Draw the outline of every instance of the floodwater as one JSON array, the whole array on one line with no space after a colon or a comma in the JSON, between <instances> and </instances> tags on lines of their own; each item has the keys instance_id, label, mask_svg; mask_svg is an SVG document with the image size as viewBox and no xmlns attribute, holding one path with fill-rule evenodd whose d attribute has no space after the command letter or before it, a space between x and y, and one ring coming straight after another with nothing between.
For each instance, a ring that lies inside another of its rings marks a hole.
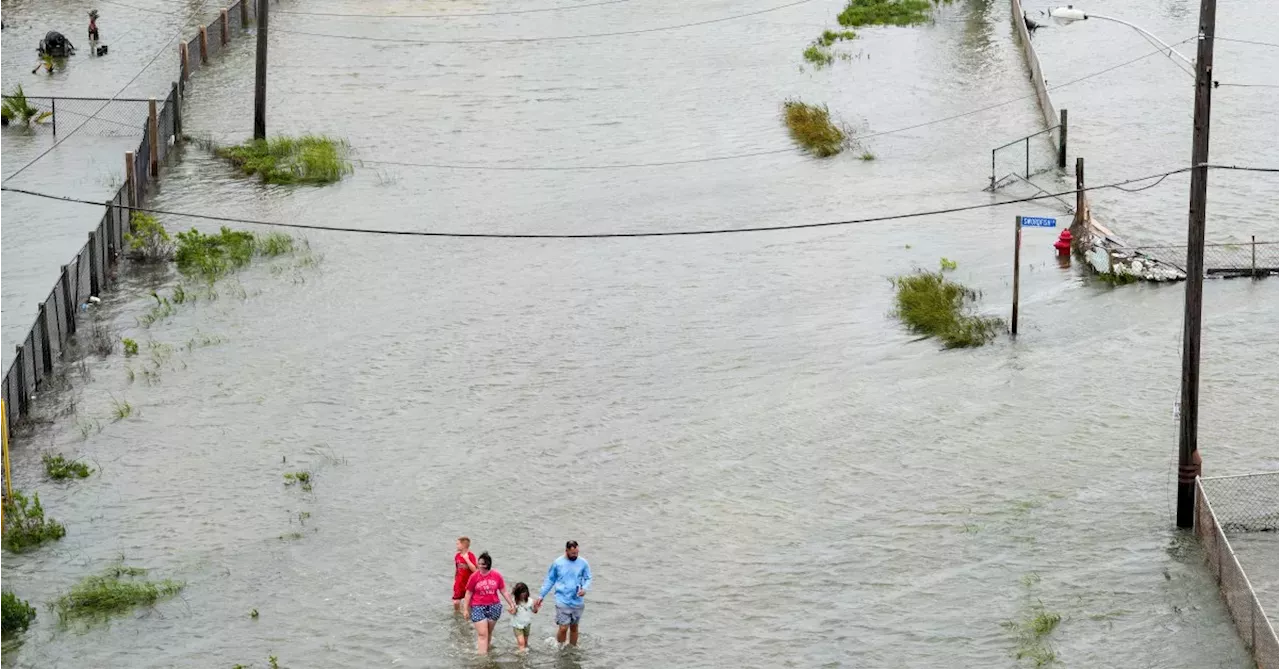
<instances>
[{"instance_id":1,"label":"floodwater","mask_svg":"<svg viewBox=\"0 0 1280 669\"><path fill-rule=\"evenodd\" d=\"M19 651L5 654L6 667L263 665L270 653L284 666L1016 666L1017 638L1004 624L1034 615L1037 602L1064 619L1049 641L1064 666L1250 666L1192 537L1172 529L1182 285L1100 287L1052 259L1053 230L1025 234L1020 335L978 350L945 352L904 332L892 318L888 277L953 258L990 313L1004 315L1010 298L1012 215L1059 213L1045 204L811 230L642 240L493 241L309 232L311 254L259 263L149 329L136 321L176 278L137 275L105 300L97 318L144 345L139 358L91 356L71 373L74 390L42 396L50 421L14 449L15 486L35 490L69 535L51 548L4 559L5 586L41 605L118 557L188 583L181 597L99 628L61 630L45 611ZM928 27L863 30L850 60L820 72L799 68L802 46L833 22L840 3L820 1L736 21L614 38L472 45L413 45L298 36L285 30L430 40L587 34L694 23L773 5L639 1L573 11L437 21L321 18L284 14L313 6L285 1L273 24L269 129L344 136L363 160L529 168L670 162L788 149L777 108L789 95L823 103L863 134L903 128L1009 99L999 111L866 140L877 160L814 160L793 152L655 167L566 170L433 169L366 163L340 185L324 188L261 187L237 177L194 145L161 182L155 207L366 229L563 233L701 229L826 221L999 201L984 192L991 148L1039 127L1004 5L959 2ZM1276 468L1278 284L1267 280L1206 283L1201 442L1208 474ZM475 659L469 630L451 616L452 539L466 533L508 579L536 584L567 538L577 539L596 576L576 652L550 649L551 615L534 618L534 651L518 660L504 620L494 659ZM183 119L193 132L231 141L251 132L252 43L245 39L195 80ZM38 456L49 449L85 457L102 471L66 487L43 481ZM424 12L414 3L331 3L321 11ZM283 473L313 470L312 492L283 486ZM450 3L450 12L498 11L497 5ZM115 401L129 401L134 415L113 422Z\"/></svg>"}]
</instances>

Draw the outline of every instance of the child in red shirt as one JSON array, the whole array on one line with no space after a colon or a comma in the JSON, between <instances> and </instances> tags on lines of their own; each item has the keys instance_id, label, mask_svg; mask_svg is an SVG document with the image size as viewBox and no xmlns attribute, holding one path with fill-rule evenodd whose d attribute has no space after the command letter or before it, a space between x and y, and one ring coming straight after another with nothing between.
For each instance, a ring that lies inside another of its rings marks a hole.
<instances>
[{"instance_id":1,"label":"child in red shirt","mask_svg":"<svg viewBox=\"0 0 1280 669\"><path fill-rule=\"evenodd\" d=\"M460 612L462 601L466 596L467 585L471 575L478 568L475 555L469 551L470 539L465 536L457 538L456 549L454 562L455 566L455 578L453 586L453 604L455 612Z\"/></svg>"}]
</instances>

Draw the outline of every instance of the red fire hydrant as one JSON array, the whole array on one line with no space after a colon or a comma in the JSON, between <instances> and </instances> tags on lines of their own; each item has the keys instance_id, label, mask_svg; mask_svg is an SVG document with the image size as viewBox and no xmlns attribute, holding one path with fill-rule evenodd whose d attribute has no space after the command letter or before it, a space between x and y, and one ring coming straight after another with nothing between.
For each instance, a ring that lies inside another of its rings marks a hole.
<instances>
[{"instance_id":1,"label":"red fire hydrant","mask_svg":"<svg viewBox=\"0 0 1280 669\"><path fill-rule=\"evenodd\" d=\"M1057 249L1059 257L1069 257L1071 248L1072 235L1069 229L1064 229L1061 233L1057 241L1053 245L1055 249Z\"/></svg>"}]
</instances>

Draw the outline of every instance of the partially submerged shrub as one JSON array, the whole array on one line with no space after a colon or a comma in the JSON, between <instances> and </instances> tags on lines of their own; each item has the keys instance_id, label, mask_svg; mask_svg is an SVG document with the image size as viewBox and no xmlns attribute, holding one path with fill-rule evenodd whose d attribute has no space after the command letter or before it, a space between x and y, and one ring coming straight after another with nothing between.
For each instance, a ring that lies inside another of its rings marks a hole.
<instances>
[{"instance_id":1,"label":"partially submerged shrub","mask_svg":"<svg viewBox=\"0 0 1280 669\"><path fill-rule=\"evenodd\" d=\"M156 582L134 579L145 575L145 569L115 565L99 575L89 576L48 606L58 613L59 619L64 622L79 618L104 618L110 615L124 612L136 606L150 606L162 598L173 596L182 590L185 584L169 580Z\"/></svg>"},{"instance_id":2,"label":"partially submerged shrub","mask_svg":"<svg viewBox=\"0 0 1280 669\"><path fill-rule=\"evenodd\" d=\"M45 454L42 459L47 475L53 480L64 480L70 478L86 478L94 471L84 463L74 460L67 460L62 454Z\"/></svg>"},{"instance_id":3,"label":"partially submerged shrub","mask_svg":"<svg viewBox=\"0 0 1280 669\"><path fill-rule=\"evenodd\" d=\"M881 25L904 26L924 23L930 19L934 4L926 0L850 0L845 8L837 17L838 21L842 26L855 27L870 25Z\"/></svg>"},{"instance_id":4,"label":"partially submerged shrub","mask_svg":"<svg viewBox=\"0 0 1280 669\"><path fill-rule=\"evenodd\" d=\"M4 503L4 528L2 542L4 548L15 553L27 551L45 542L59 539L66 534L65 526L53 519L46 519L37 493L29 499L20 491L14 490L11 499Z\"/></svg>"},{"instance_id":5,"label":"partially submerged shrub","mask_svg":"<svg viewBox=\"0 0 1280 669\"><path fill-rule=\"evenodd\" d=\"M17 85L12 93L5 94L0 101L0 118L5 126L15 121L19 121L25 126L29 126L31 122L42 123L49 119L54 114L50 111L42 112L36 107L30 104L26 97L21 85Z\"/></svg>"},{"instance_id":6,"label":"partially submerged shrub","mask_svg":"<svg viewBox=\"0 0 1280 669\"><path fill-rule=\"evenodd\" d=\"M1003 326L1003 321L998 318L973 315L968 312L979 297L977 292L945 278L941 272L922 271L892 279L897 290L895 315L914 332L939 338L946 348L981 346L991 340Z\"/></svg>"},{"instance_id":7,"label":"partially submerged shrub","mask_svg":"<svg viewBox=\"0 0 1280 669\"><path fill-rule=\"evenodd\" d=\"M124 238L128 248L127 257L136 261L151 262L166 261L172 258L174 251L174 244L171 237L163 225L153 216L140 212L133 212L131 219L131 232L126 234Z\"/></svg>"},{"instance_id":8,"label":"partially submerged shrub","mask_svg":"<svg viewBox=\"0 0 1280 669\"><path fill-rule=\"evenodd\" d=\"M0 626L4 635L16 634L26 631L37 615L36 609L26 601L19 598L12 592L4 592L0 597Z\"/></svg>"},{"instance_id":9,"label":"partially submerged shrub","mask_svg":"<svg viewBox=\"0 0 1280 669\"><path fill-rule=\"evenodd\" d=\"M795 100L784 101L784 119L794 141L818 157L827 157L837 154L843 149L846 142L846 133L831 121L829 111L825 105L820 107Z\"/></svg>"},{"instance_id":10,"label":"partially submerged shrub","mask_svg":"<svg viewBox=\"0 0 1280 669\"><path fill-rule=\"evenodd\" d=\"M823 47L815 44L811 44L804 50L803 55L804 59L820 68L830 64L834 61L834 56L829 49Z\"/></svg>"},{"instance_id":11,"label":"partially submerged shrub","mask_svg":"<svg viewBox=\"0 0 1280 669\"><path fill-rule=\"evenodd\" d=\"M213 281L248 264L254 255L272 257L293 252L295 245L294 239L289 235L275 231L262 237L246 231L236 231L224 226L217 234L206 234L194 229L177 233L178 247L175 256L178 269L185 274L199 276L209 281ZM185 300L185 288L181 298L175 289L175 300L180 303Z\"/></svg>"},{"instance_id":12,"label":"partially submerged shrub","mask_svg":"<svg viewBox=\"0 0 1280 669\"><path fill-rule=\"evenodd\" d=\"M318 135L305 135L296 138L284 136L260 140L252 140L236 146L216 148L215 153L238 167L246 174L257 174L265 184L292 184L296 183L325 184L335 182L353 170L351 164L347 159L347 148L345 142Z\"/></svg>"},{"instance_id":13,"label":"partially submerged shrub","mask_svg":"<svg viewBox=\"0 0 1280 669\"><path fill-rule=\"evenodd\" d=\"M123 350L126 357L136 356L139 350L137 341L130 338L124 338L122 341Z\"/></svg>"}]
</instances>

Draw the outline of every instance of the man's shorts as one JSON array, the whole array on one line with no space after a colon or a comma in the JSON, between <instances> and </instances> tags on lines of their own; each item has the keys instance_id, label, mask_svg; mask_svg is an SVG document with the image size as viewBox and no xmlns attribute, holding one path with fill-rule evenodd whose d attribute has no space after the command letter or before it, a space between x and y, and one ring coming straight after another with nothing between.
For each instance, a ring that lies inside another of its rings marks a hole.
<instances>
[{"instance_id":1,"label":"man's shorts","mask_svg":"<svg viewBox=\"0 0 1280 669\"><path fill-rule=\"evenodd\" d=\"M583 611L583 606L569 607L556 605L556 613L555 622L557 626L575 625L579 624Z\"/></svg>"},{"instance_id":2,"label":"man's shorts","mask_svg":"<svg viewBox=\"0 0 1280 669\"><path fill-rule=\"evenodd\" d=\"M500 603L489 605L472 605L470 613L470 618L471 622L476 623L486 620L491 620L496 621L500 618L503 611L503 605Z\"/></svg>"}]
</instances>

